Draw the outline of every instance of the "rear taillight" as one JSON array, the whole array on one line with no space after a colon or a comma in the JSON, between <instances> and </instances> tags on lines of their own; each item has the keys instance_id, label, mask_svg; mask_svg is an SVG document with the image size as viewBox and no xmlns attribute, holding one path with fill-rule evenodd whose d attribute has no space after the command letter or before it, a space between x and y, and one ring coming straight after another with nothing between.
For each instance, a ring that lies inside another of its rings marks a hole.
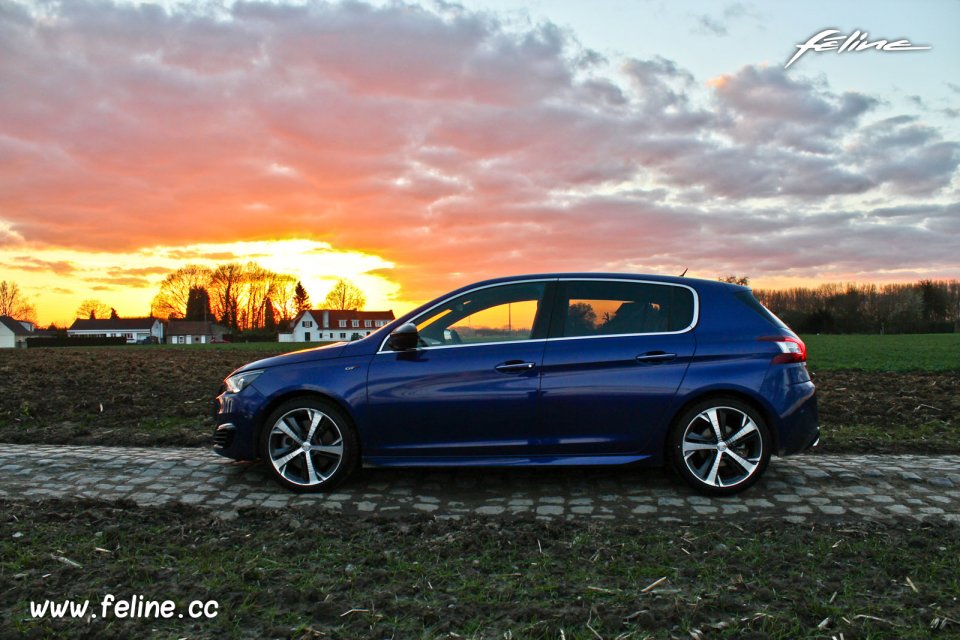
<instances>
[{"instance_id":1,"label":"rear taillight","mask_svg":"<svg viewBox=\"0 0 960 640\"><path fill-rule=\"evenodd\" d=\"M775 342L782 352L776 355L772 360L773 364L801 363L806 362L807 356L807 350L803 341L796 337L792 336L769 336L760 338L760 341Z\"/></svg>"}]
</instances>

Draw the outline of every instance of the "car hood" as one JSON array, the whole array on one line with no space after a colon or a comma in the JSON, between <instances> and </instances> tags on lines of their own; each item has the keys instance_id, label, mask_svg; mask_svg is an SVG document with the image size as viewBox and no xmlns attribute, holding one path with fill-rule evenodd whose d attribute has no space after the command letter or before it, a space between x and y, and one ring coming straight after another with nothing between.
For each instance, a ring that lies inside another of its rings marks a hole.
<instances>
[{"instance_id":1,"label":"car hood","mask_svg":"<svg viewBox=\"0 0 960 640\"><path fill-rule=\"evenodd\" d=\"M340 342L315 348L293 352L259 360L249 363L238 369L235 373L257 369L261 369L312 361L331 359L339 357L347 343Z\"/></svg>"}]
</instances>

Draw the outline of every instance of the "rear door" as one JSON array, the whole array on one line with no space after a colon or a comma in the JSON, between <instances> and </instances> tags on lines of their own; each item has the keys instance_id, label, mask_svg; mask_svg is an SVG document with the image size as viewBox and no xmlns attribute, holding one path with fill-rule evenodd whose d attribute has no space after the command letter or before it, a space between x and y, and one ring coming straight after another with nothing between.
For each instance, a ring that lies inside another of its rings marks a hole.
<instances>
[{"instance_id":1,"label":"rear door","mask_svg":"<svg viewBox=\"0 0 960 640\"><path fill-rule=\"evenodd\" d=\"M572 279L559 282L542 368L541 380L540 431L537 446L539 454L584 455L654 453L651 448L661 446L667 412L697 347L693 333L697 312L697 295L691 287L662 283L606 279Z\"/></svg>"}]
</instances>

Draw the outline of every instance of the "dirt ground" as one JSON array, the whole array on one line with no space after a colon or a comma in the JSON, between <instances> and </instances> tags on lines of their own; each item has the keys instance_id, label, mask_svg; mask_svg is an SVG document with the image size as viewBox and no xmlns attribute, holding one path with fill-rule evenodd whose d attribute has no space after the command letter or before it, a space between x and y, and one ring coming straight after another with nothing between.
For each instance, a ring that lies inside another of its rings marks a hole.
<instances>
[{"instance_id":1,"label":"dirt ground","mask_svg":"<svg viewBox=\"0 0 960 640\"><path fill-rule=\"evenodd\" d=\"M956 526L902 522L836 521L810 526L767 520L689 524L651 521L565 522L485 518L450 521L417 516L395 519L360 518L316 509L243 509L229 518L190 506L138 507L132 504L87 501L24 503L0 501L0 637L341 638L698 638L922 638L957 637L960 626L960 539ZM133 620L99 615L104 595L172 601L182 607L194 599L218 601L218 616L211 620ZM89 599L98 618L83 620L31 619L29 602Z\"/></svg>"},{"instance_id":2,"label":"dirt ground","mask_svg":"<svg viewBox=\"0 0 960 640\"><path fill-rule=\"evenodd\" d=\"M0 441L16 443L45 443L165 446L210 446L213 423L212 402L225 375L249 361L276 354L276 349L266 344L263 352L244 350L178 349L142 347L116 348L5 350L0 353ZM826 452L960 453L960 373L888 373L841 370L815 372L824 437L819 451Z\"/></svg>"}]
</instances>

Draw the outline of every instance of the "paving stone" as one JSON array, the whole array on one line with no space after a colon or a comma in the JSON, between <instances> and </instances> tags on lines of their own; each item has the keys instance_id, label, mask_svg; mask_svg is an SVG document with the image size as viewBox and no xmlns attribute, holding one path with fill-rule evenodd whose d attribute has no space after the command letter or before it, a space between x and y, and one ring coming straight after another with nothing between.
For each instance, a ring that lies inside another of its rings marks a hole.
<instances>
[{"instance_id":1,"label":"paving stone","mask_svg":"<svg viewBox=\"0 0 960 640\"><path fill-rule=\"evenodd\" d=\"M506 508L501 506L497 506L485 505L487 506L482 506L475 509L475 513L482 515L497 515L501 514L505 512Z\"/></svg>"},{"instance_id":2,"label":"paving stone","mask_svg":"<svg viewBox=\"0 0 960 640\"><path fill-rule=\"evenodd\" d=\"M685 502L678 498L661 498L657 501L659 506L667 506L680 507L685 506Z\"/></svg>"},{"instance_id":3,"label":"paving stone","mask_svg":"<svg viewBox=\"0 0 960 640\"><path fill-rule=\"evenodd\" d=\"M169 449L5 445L0 452L0 497L29 501L50 498L129 499L144 505L181 502L226 512L258 504L272 509L294 505L354 513L402 514L426 513L436 517L486 516L534 514L538 519L603 519L653 516L663 522L779 514L787 521L810 521L819 517L849 514L864 518L908 517L956 522L960 513L960 456L860 456L804 455L774 460L765 477L744 494L718 499L689 493L688 488L659 472L631 471L616 468L557 470L548 475L537 470L451 471L374 470L345 485L337 494L297 495L278 488L260 464L231 462L199 449Z\"/></svg>"},{"instance_id":4,"label":"paving stone","mask_svg":"<svg viewBox=\"0 0 960 640\"><path fill-rule=\"evenodd\" d=\"M822 505L818 507L821 512L830 515L843 515L846 511L842 506L834 505Z\"/></svg>"},{"instance_id":5,"label":"paving stone","mask_svg":"<svg viewBox=\"0 0 960 640\"><path fill-rule=\"evenodd\" d=\"M802 501L800 497L794 494L785 494L781 493L773 496L775 500L779 502L790 503L794 503Z\"/></svg>"},{"instance_id":6,"label":"paving stone","mask_svg":"<svg viewBox=\"0 0 960 640\"><path fill-rule=\"evenodd\" d=\"M748 513L749 509L746 505L742 504L722 504L722 512L725 514Z\"/></svg>"}]
</instances>

